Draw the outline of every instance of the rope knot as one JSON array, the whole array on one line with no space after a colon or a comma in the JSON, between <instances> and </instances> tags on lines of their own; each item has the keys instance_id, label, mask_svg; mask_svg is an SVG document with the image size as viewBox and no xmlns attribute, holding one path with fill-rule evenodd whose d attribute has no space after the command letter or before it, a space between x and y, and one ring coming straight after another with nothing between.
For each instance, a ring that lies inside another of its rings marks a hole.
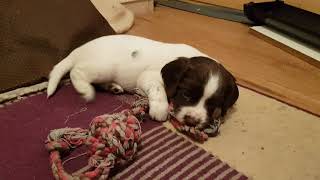
<instances>
[{"instance_id":1,"label":"rope knot","mask_svg":"<svg viewBox=\"0 0 320 180\"><path fill-rule=\"evenodd\" d=\"M58 180L84 178L93 179L97 178L102 179L107 179L109 174L110 169L114 167L118 164L122 165L134 159L140 142L141 134L141 128L140 123L136 116L143 116L146 114L144 111L147 105L142 105L140 101L140 105L134 105L132 109L123 111L119 113L101 115L94 118L90 124L89 129L75 128L63 128L54 130L49 133L45 146L50 153L50 161L54 176ZM64 170L62 161L61 160L61 153L69 152L82 145L86 145L88 149L87 154L90 156L86 167L71 175Z\"/></svg>"}]
</instances>

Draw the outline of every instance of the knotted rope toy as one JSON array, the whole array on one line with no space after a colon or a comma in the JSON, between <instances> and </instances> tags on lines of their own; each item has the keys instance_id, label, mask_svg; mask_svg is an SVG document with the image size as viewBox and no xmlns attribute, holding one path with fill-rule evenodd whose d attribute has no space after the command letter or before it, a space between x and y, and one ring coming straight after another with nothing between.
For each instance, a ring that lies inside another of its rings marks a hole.
<instances>
[{"instance_id":1,"label":"knotted rope toy","mask_svg":"<svg viewBox=\"0 0 320 180\"><path fill-rule=\"evenodd\" d=\"M148 111L148 98L142 98L135 102L131 108L122 111L118 113L101 115L93 119L88 129L76 128L64 128L53 130L49 133L45 146L50 153L50 161L53 174L56 180L67 180L98 179L107 179L109 175L110 170L117 165L125 165L129 162L134 159L136 152L141 140L141 129L140 122L147 118L149 116L145 113ZM209 136L214 136L219 131L220 121L217 120L203 131L183 124L176 120L172 115L172 105L170 105L170 121L177 130L182 133L201 143L207 140ZM69 153L73 150L82 145L86 145L89 149L86 154L90 156L88 162L87 166L72 174L67 173L64 169L61 157L64 153Z\"/></svg>"},{"instance_id":2,"label":"knotted rope toy","mask_svg":"<svg viewBox=\"0 0 320 180\"><path fill-rule=\"evenodd\" d=\"M178 120L173 117L173 104L171 103L169 108L169 112L171 116L170 121L174 128L178 131L186 135L192 139L201 143L205 142L209 137L213 137L217 135L219 132L219 128L221 124L221 123L220 119L216 119L208 125L205 129L201 130L195 127L191 127L178 121Z\"/></svg>"},{"instance_id":3,"label":"knotted rope toy","mask_svg":"<svg viewBox=\"0 0 320 180\"><path fill-rule=\"evenodd\" d=\"M219 131L220 124L220 120L213 120L215 121L203 130L198 129L194 127L191 127L180 122L173 118L169 120L174 127L176 129L180 132L187 135L187 136L200 143L202 143L206 141L209 137L213 137L217 135Z\"/></svg>"},{"instance_id":4,"label":"knotted rope toy","mask_svg":"<svg viewBox=\"0 0 320 180\"><path fill-rule=\"evenodd\" d=\"M45 146L50 153L50 161L53 174L56 180L60 180L107 179L111 168L115 167L117 165L124 165L134 159L139 143L140 143L141 131L140 123L138 119L143 120L146 116L146 110L148 105L148 101L145 98L136 102L131 109L124 110L119 113L101 115L93 119L88 129L76 128L63 128L54 130L49 133ZM82 145L86 145L89 149L87 153L89 156L88 165L80 170L72 174L67 173L64 169L61 157L64 153L68 153Z\"/></svg>"}]
</instances>

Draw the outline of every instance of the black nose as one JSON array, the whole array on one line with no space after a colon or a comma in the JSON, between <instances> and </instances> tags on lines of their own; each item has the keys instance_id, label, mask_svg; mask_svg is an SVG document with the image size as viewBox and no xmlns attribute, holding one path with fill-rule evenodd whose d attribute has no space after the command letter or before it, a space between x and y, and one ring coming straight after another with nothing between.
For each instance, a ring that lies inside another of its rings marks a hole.
<instances>
[{"instance_id":1,"label":"black nose","mask_svg":"<svg viewBox=\"0 0 320 180\"><path fill-rule=\"evenodd\" d=\"M199 122L199 120L192 117L188 115L186 115L184 116L184 120L186 124L186 125L191 126L196 126Z\"/></svg>"}]
</instances>

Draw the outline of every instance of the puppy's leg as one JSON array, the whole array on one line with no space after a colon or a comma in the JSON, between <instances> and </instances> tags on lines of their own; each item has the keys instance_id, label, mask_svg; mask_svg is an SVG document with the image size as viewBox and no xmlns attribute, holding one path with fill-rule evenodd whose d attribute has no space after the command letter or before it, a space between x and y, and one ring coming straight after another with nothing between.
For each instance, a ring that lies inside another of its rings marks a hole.
<instances>
[{"instance_id":1,"label":"puppy's leg","mask_svg":"<svg viewBox=\"0 0 320 180\"><path fill-rule=\"evenodd\" d=\"M93 86L87 81L83 72L79 71L75 69L73 70L71 70L70 75L71 80L73 85L77 92L81 94L84 99L88 102L93 100L95 96L95 91Z\"/></svg>"},{"instance_id":2,"label":"puppy's leg","mask_svg":"<svg viewBox=\"0 0 320 180\"><path fill-rule=\"evenodd\" d=\"M148 96L150 109L149 110L149 115L153 118L158 121L163 121L167 120L168 112L168 108L169 104L168 103L167 98L163 84L162 78L160 74L160 72L154 71L146 71L142 73L138 79L137 83L137 87L143 91Z\"/></svg>"},{"instance_id":3,"label":"puppy's leg","mask_svg":"<svg viewBox=\"0 0 320 180\"><path fill-rule=\"evenodd\" d=\"M104 84L101 84L100 87L107 91L109 91L113 93L114 94L120 94L124 93L124 89L119 85L116 83L108 83Z\"/></svg>"}]
</instances>

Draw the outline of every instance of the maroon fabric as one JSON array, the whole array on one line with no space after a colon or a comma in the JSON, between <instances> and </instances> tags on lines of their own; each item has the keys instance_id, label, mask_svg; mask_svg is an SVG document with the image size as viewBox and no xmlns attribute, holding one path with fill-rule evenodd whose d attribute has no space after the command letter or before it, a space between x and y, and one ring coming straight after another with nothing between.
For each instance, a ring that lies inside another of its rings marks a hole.
<instances>
[{"instance_id":1,"label":"maroon fabric","mask_svg":"<svg viewBox=\"0 0 320 180\"><path fill-rule=\"evenodd\" d=\"M1 144L0 163L0 179L14 180L29 179L38 179L40 180L51 179L52 175L48 159L48 153L44 147L44 142L50 130L53 129L67 127L78 127L87 128L94 117L102 114L112 112L113 110L120 111L129 107L128 103L133 100L128 96L117 96L106 93L98 93L96 99L93 103L86 104L71 86L63 87L51 98L47 101L45 93L31 97L16 103L12 104L0 109L1 124L0 129ZM143 130L147 130L160 124L152 121L148 121L142 124ZM88 108L85 112L83 108Z\"/></svg>"}]
</instances>

